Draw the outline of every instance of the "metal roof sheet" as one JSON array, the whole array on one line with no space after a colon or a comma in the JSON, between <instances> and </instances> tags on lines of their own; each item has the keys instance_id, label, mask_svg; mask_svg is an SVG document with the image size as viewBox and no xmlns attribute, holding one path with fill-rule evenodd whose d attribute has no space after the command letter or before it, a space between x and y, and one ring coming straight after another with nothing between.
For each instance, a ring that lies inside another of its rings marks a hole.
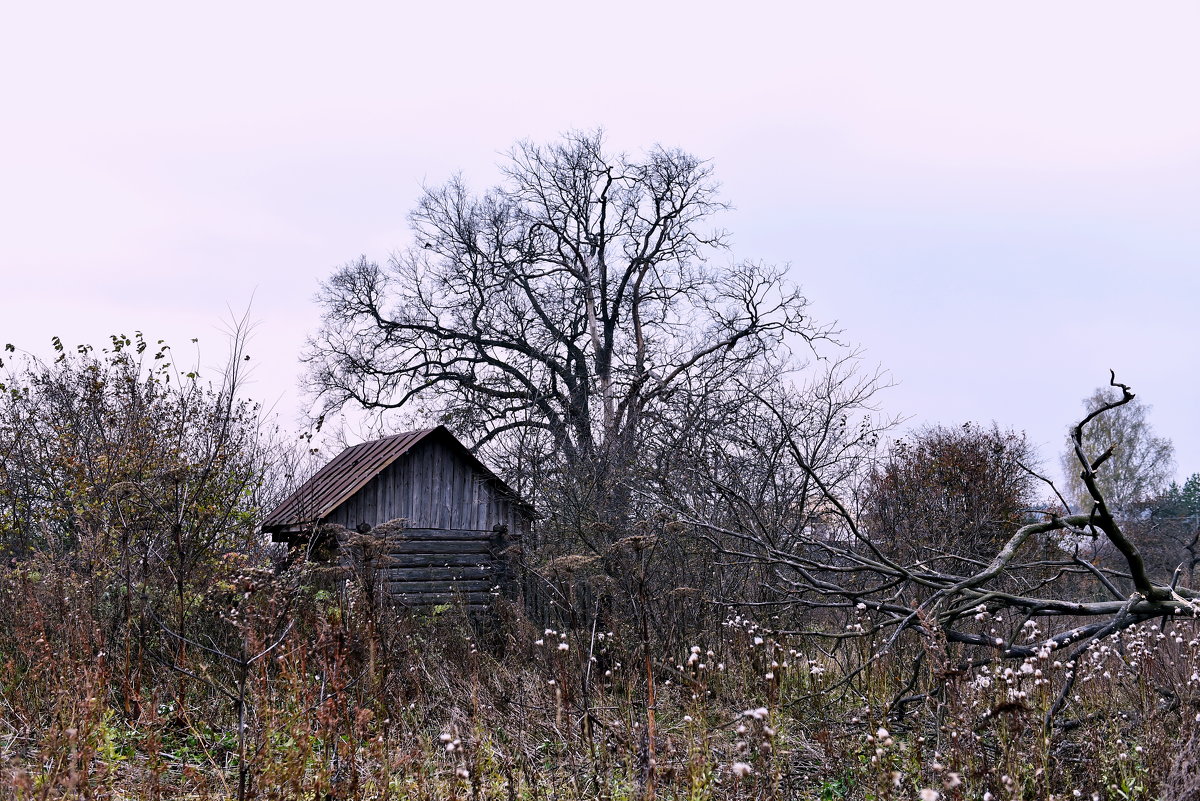
<instances>
[{"instance_id":1,"label":"metal roof sheet","mask_svg":"<svg viewBox=\"0 0 1200 801\"><path fill-rule=\"evenodd\" d=\"M349 447L339 454L284 500L264 518L262 525L264 531L279 531L316 522L326 517L361 489L376 476L419 443L435 433L440 433L483 473L498 483L502 490L520 504L532 511L532 507L485 466L442 425L434 428L409 431Z\"/></svg>"}]
</instances>

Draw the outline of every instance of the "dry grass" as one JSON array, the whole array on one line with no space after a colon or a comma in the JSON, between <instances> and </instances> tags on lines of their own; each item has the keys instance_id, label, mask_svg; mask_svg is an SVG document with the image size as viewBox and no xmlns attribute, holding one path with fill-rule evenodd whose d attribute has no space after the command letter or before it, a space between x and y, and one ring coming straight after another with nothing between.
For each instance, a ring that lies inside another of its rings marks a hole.
<instances>
[{"instance_id":1,"label":"dry grass","mask_svg":"<svg viewBox=\"0 0 1200 801\"><path fill-rule=\"evenodd\" d=\"M656 742L647 742L646 682L641 643L618 620L572 632L532 625L516 606L502 602L486 626L450 608L416 616L373 608L353 581L345 586L297 568L278 576L238 564L240 574L197 595L188 647L116 610L119 582L102 571L47 564L10 567L0 577L0 602L7 611L0 629L0 798L235 798L244 776L246 797L274 799L634 799L873 799L894 798L999 799L1196 797L1196 722L1200 697L1200 636L1192 620L1138 628L1096 644L1075 665L1049 650L1029 660L963 667L964 654L916 637L880 658L870 659L879 643L850 639L831 649L827 640L781 636L736 616L679 652L654 655ZM1037 626L981 611L976 624L1001 636L1039 642ZM1047 732L1042 722L1072 671L1077 674L1070 702ZM282 629L288 632L278 647L243 669L215 652L256 654L271 644ZM237 701L244 702L243 743L239 749Z\"/></svg>"}]
</instances>

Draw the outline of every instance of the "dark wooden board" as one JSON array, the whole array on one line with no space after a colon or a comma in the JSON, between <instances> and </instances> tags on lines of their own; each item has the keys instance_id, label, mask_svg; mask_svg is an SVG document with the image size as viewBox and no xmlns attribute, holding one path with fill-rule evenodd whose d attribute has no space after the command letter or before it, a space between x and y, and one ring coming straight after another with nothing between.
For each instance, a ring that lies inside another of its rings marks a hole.
<instances>
[{"instance_id":1,"label":"dark wooden board","mask_svg":"<svg viewBox=\"0 0 1200 801\"><path fill-rule=\"evenodd\" d=\"M388 544L387 549L388 554L486 554L490 552L491 546L489 542L484 540L464 540L451 541L441 540L420 540L408 542L396 542Z\"/></svg>"},{"instance_id":2,"label":"dark wooden board","mask_svg":"<svg viewBox=\"0 0 1200 801\"><path fill-rule=\"evenodd\" d=\"M490 592L496 586L496 582L485 580L429 580L427 581L411 581L389 582L385 585L388 592L392 594L433 593L453 594L479 592Z\"/></svg>"},{"instance_id":3,"label":"dark wooden board","mask_svg":"<svg viewBox=\"0 0 1200 801\"><path fill-rule=\"evenodd\" d=\"M498 572L486 564L476 566L391 567L381 570L383 580L395 582L412 581L447 580L482 580L493 579L497 577Z\"/></svg>"},{"instance_id":4,"label":"dark wooden board","mask_svg":"<svg viewBox=\"0 0 1200 801\"><path fill-rule=\"evenodd\" d=\"M407 528L395 536L399 540L472 540L476 539L487 540L493 538L493 532L489 530L465 529Z\"/></svg>"},{"instance_id":5,"label":"dark wooden board","mask_svg":"<svg viewBox=\"0 0 1200 801\"><path fill-rule=\"evenodd\" d=\"M412 567L457 566L490 564L493 560L489 553L455 553L435 554L423 553L415 554L405 553L392 556L389 563L391 567Z\"/></svg>"}]
</instances>

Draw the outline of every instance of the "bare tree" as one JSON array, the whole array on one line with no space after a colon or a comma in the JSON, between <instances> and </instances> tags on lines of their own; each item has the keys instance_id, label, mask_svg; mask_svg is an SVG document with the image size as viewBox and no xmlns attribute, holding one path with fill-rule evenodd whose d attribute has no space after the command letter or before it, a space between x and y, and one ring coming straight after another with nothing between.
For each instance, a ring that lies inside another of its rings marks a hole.
<instances>
[{"instance_id":1,"label":"bare tree","mask_svg":"<svg viewBox=\"0 0 1200 801\"><path fill-rule=\"evenodd\" d=\"M1107 501L1099 476L1108 456L1088 452L1088 430L1098 420L1134 400L1134 393L1113 378L1112 385L1120 394L1095 408L1070 430L1077 466L1091 505L1083 514L1064 514L1047 509L992 547L941 553L890 553L875 542L855 507L855 496L827 483L809 463L803 440L789 438L786 445L823 495L823 525L809 524L806 538L781 541L753 531L717 525L698 516L684 516L732 559L762 566L769 574L765 584L777 596L767 609L789 611L792 623L832 641L864 638L876 642L875 656L894 647L905 632L914 632L971 652L959 654L964 664L999 658L1026 658L1067 648L1074 659L1092 642L1145 620L1200 612L1200 593L1176 585L1177 576L1152 573ZM1096 538L1108 543L1121 557L1120 567L1100 567L1080 557L1079 548ZM999 634L978 621L982 611L1004 611L1013 628ZM1021 622L1037 619L1043 627L1036 642L1022 636ZM1051 718L1070 700L1070 680L1046 717ZM822 620L845 620L857 615L867 622L852 626L821 626Z\"/></svg>"},{"instance_id":2,"label":"bare tree","mask_svg":"<svg viewBox=\"0 0 1200 801\"><path fill-rule=\"evenodd\" d=\"M803 383L750 375L721 391L698 387L688 395L687 419L697 421L681 427L641 485L664 505L691 520L703 520L711 532L719 527L779 550L792 551L829 527L829 494L856 499L863 476L874 457L881 433L894 425L894 419L878 415L873 402L886 379L881 373L862 370L856 354L848 352L810 372ZM704 590L707 598L734 602L759 601L779 594L764 591L761 572L742 564L733 569L691 571L695 576L711 572L715 582ZM683 560L675 559L670 563L677 568ZM710 565L713 551L705 549Z\"/></svg>"},{"instance_id":3,"label":"bare tree","mask_svg":"<svg viewBox=\"0 0 1200 801\"><path fill-rule=\"evenodd\" d=\"M476 196L457 178L426 191L410 216L414 244L382 266L362 258L339 269L321 290L324 322L306 354L312 386L329 410L351 402L372 410L403 409L440 417L518 479L535 474L539 489L609 524L629 512L628 485L637 461L660 450L653 436L688 420L682 409L695 386L730 386L746 374L777 374L786 368L788 338L814 342L831 334L807 316L805 297L785 281L783 269L750 262L717 265L713 260L725 247L725 233L709 227L711 217L724 208L708 164L682 151L656 147L640 157L606 155L600 134L575 134L549 147L522 142L510 152L501 185Z\"/></svg>"}]
</instances>

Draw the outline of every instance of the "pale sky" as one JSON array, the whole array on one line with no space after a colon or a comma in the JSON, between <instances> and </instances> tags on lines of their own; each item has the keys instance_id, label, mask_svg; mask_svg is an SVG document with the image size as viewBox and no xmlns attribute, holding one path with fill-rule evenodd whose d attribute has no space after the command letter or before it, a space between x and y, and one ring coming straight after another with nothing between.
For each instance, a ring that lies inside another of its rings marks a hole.
<instances>
[{"instance_id":1,"label":"pale sky","mask_svg":"<svg viewBox=\"0 0 1200 801\"><path fill-rule=\"evenodd\" d=\"M899 3L213 3L8 3L0 22L0 340L45 355L52 334L72 345L138 329L183 349L199 336L206 366L222 359L221 320L254 298L256 383L249 390L290 416L299 409L297 354L319 319L312 295L334 267L361 254L379 260L407 242L406 214L424 182L439 183L458 169L479 189L493 182L499 155L520 138L549 142L566 129L604 127L614 148L635 151L657 142L710 158L735 210L723 222L733 235L733 257L788 263L820 318L834 321L899 383L881 399L886 410L918 423L980 421L1026 430L1054 468L1065 428L1111 367L1150 405L1156 431L1174 439L1180 476L1200 470L1200 270L1199 6L1194 3L1018 2L909 2Z\"/></svg>"}]
</instances>

